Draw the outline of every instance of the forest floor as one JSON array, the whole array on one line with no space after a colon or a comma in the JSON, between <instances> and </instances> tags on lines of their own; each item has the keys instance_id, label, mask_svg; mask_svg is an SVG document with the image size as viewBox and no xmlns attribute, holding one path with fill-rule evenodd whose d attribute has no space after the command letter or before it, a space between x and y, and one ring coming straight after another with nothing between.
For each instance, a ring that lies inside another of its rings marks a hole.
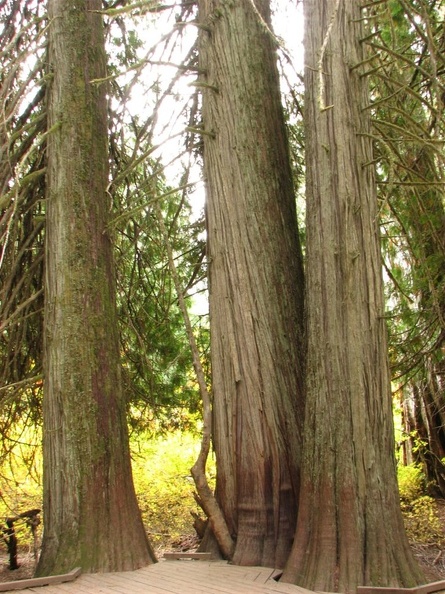
<instances>
[{"instance_id":1,"label":"forest floor","mask_svg":"<svg viewBox=\"0 0 445 594\"><path fill-rule=\"evenodd\" d=\"M445 541L445 500L440 499L436 501L436 509L440 522L443 535L443 539L441 544L435 543L424 544L411 542L411 546L414 554L425 575L427 582L431 582L445 580L445 549L443 545Z\"/></svg>"},{"instance_id":2,"label":"forest floor","mask_svg":"<svg viewBox=\"0 0 445 594\"><path fill-rule=\"evenodd\" d=\"M413 553L424 572L427 582L433 582L441 580L445 580L445 548L440 548L439 544L433 543L424 544L418 543L411 543ZM0 582L15 581L32 577L35 569L35 563L33 552L28 548L23 550L19 549L19 569L13 571L9 570L8 565L9 558L7 554L5 545L3 550L0 549ZM190 551L196 549L198 544L198 539L194 536L190 535L174 541L168 544L165 548L157 551L158 558L162 557L163 551ZM445 542L445 501L441 501L437 503L437 510L441 523Z\"/></svg>"}]
</instances>

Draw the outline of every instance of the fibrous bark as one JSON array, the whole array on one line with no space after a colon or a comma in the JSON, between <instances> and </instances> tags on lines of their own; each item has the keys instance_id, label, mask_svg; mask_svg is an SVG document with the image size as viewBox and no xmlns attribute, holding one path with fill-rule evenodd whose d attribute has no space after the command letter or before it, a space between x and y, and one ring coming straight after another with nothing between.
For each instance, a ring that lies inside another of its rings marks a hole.
<instances>
[{"instance_id":1,"label":"fibrous bark","mask_svg":"<svg viewBox=\"0 0 445 594\"><path fill-rule=\"evenodd\" d=\"M126 421L126 406L121 384L119 345L116 311L112 246L107 230L107 218L110 208L110 199L107 195L108 169L106 98L104 86L91 82L105 75L104 43L99 0L49 0L49 58L51 77L48 99L49 136L48 143L48 173L46 257L44 440L44 530L42 551L37 573L43 575L66 572L79 565L85 571L108 571L133 569L154 561L138 508L132 480Z\"/></svg>"},{"instance_id":2,"label":"fibrous bark","mask_svg":"<svg viewBox=\"0 0 445 594\"><path fill-rule=\"evenodd\" d=\"M287 141L280 99L274 36L270 32L268 2L202 0L199 4L201 37L200 48L200 68L205 73L197 84L203 88L204 166L207 188L207 215L214 440L217 462L217 480L216 495L236 544L233 560L236 564L283 566L290 549L296 514L296 500L299 482L300 427L302 421L304 352L303 319L303 274Z\"/></svg>"},{"instance_id":3,"label":"fibrous bark","mask_svg":"<svg viewBox=\"0 0 445 594\"><path fill-rule=\"evenodd\" d=\"M399 503L395 468L393 426L379 245L378 214L372 163L372 149L369 131L367 83L359 66L365 58L359 40L363 37L360 5L354 0L308 0L305 4L306 32L305 42L307 210L307 295L308 341L307 394L299 513L294 546L282 579L314 590L352 592L360 585L389 586L413 586L423 579L412 557L405 533Z\"/></svg>"}]
</instances>

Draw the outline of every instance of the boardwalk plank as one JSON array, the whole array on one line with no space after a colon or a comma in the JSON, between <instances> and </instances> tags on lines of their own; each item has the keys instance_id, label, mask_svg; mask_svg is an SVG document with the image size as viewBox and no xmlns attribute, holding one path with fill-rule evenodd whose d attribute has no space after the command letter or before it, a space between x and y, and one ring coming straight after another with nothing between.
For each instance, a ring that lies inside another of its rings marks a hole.
<instances>
[{"instance_id":1,"label":"boardwalk plank","mask_svg":"<svg viewBox=\"0 0 445 594\"><path fill-rule=\"evenodd\" d=\"M265 592L266 576L270 576L272 570L264 570L264 568L249 568L234 566L230 566L226 563L216 564L206 564L200 563L199 566L189 564L177 567L176 570L183 581L187 577L187 582L204 587L206 592L209 592L210 586L213 593L219 594L248 592L252 594ZM276 588L278 582L272 581L271 588L276 592L281 591ZM261 574L262 583L254 581Z\"/></svg>"},{"instance_id":2,"label":"boardwalk plank","mask_svg":"<svg viewBox=\"0 0 445 594\"><path fill-rule=\"evenodd\" d=\"M218 564L212 565L207 563L205 564L200 563L198 567L196 564L179 565L175 568L174 572L170 571L169 575L175 573L182 579L186 579L192 583L193 582L209 586L210 583L215 592L222 590L233 589L233 584L237 585L241 582L244 583L251 580L246 580L246 576L238 571L238 568L231 567L226 564Z\"/></svg>"},{"instance_id":3,"label":"boardwalk plank","mask_svg":"<svg viewBox=\"0 0 445 594\"><path fill-rule=\"evenodd\" d=\"M202 575L198 572L184 571L185 567L181 564L175 571L171 571L172 568L169 562L167 567L163 567L147 575L150 585L155 585L159 588L165 588L166 592L186 594L207 594L210 592L220 592L232 594L232 592L226 588L222 590L218 586L216 590L213 583L211 587L207 578L202 581Z\"/></svg>"},{"instance_id":4,"label":"boardwalk plank","mask_svg":"<svg viewBox=\"0 0 445 594\"><path fill-rule=\"evenodd\" d=\"M169 591L176 593L189 594L197 594L202 592L206 594L210 591L215 594L236 594L241 591L238 586L231 581L225 580L223 583L216 579L209 580L209 577L200 573L194 574L182 571L174 574L170 573L163 575L159 575L159 583L169 587ZM150 583L156 583L154 577L151 576ZM243 581L243 586L247 583Z\"/></svg>"},{"instance_id":5,"label":"boardwalk plank","mask_svg":"<svg viewBox=\"0 0 445 594\"><path fill-rule=\"evenodd\" d=\"M181 552L177 553L177 552L167 552L163 554L164 559L177 560L189 559L202 560L209 560L213 557L211 553L200 553L192 552L194 553Z\"/></svg>"},{"instance_id":6,"label":"boardwalk plank","mask_svg":"<svg viewBox=\"0 0 445 594\"><path fill-rule=\"evenodd\" d=\"M168 583L173 592L190 593L197 593L202 591L206 594L212 592L215 594L237 594L242 592L261 593L263 592L261 585L245 579L245 572L237 572L238 569L227 565L226 563L222 563L222 572L213 572L218 566L215 562L211 563L207 563L179 562L172 567L170 560L159 568L163 583ZM257 577L258 572L250 572L253 577ZM234 573L239 575L231 575Z\"/></svg>"},{"instance_id":7,"label":"boardwalk plank","mask_svg":"<svg viewBox=\"0 0 445 594\"><path fill-rule=\"evenodd\" d=\"M64 582L71 582L77 578L81 573L81 568L75 568L70 572L62 575L41 577L37 578L32 578L10 582L0 584L0 592L16 590L20 590L26 588L30 588L43 586L53 584L60 584Z\"/></svg>"},{"instance_id":8,"label":"boardwalk plank","mask_svg":"<svg viewBox=\"0 0 445 594\"><path fill-rule=\"evenodd\" d=\"M131 572L123 572L100 574L83 574L74 582L28 589L23 593L48 594L315 594L301 588L287 584L281 584L270 578L277 572L269 568L232 566L222 561L168 560Z\"/></svg>"}]
</instances>

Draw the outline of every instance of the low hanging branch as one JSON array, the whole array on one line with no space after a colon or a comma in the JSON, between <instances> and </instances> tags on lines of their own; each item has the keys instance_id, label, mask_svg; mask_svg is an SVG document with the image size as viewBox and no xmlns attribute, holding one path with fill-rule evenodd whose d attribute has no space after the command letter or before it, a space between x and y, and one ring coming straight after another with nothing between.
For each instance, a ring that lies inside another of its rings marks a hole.
<instances>
[{"instance_id":1,"label":"low hanging branch","mask_svg":"<svg viewBox=\"0 0 445 594\"><path fill-rule=\"evenodd\" d=\"M206 473L206 463L210 449L212 425L211 403L198 350L179 277L177 271L170 242L159 202L157 200L154 207L161 231L167 250L169 265L178 298L179 306L183 315L187 335L192 353L194 367L198 383L203 406L203 427L200 451L197 459L191 471L202 507L208 518L215 537L224 556L228 559L232 559L235 545L220 507L208 483Z\"/></svg>"}]
</instances>

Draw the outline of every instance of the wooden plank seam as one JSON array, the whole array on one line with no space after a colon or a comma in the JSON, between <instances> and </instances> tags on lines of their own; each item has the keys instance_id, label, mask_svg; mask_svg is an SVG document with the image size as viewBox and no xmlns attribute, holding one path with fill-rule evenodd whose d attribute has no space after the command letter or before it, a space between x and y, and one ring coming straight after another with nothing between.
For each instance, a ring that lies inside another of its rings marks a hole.
<instances>
[{"instance_id":1,"label":"wooden plank seam","mask_svg":"<svg viewBox=\"0 0 445 594\"><path fill-rule=\"evenodd\" d=\"M81 568L77 567L68 573L59 575L25 579L11 582L5 582L0 584L0 592L4 592L12 590L19 590L36 587L57 584L74 581L81 573Z\"/></svg>"},{"instance_id":2,"label":"wooden plank seam","mask_svg":"<svg viewBox=\"0 0 445 594\"><path fill-rule=\"evenodd\" d=\"M166 559L180 560L183 559L206 560L212 560L212 553L199 553L193 552L195 553L179 552L173 552L167 553L167 552L162 556Z\"/></svg>"},{"instance_id":3,"label":"wooden plank seam","mask_svg":"<svg viewBox=\"0 0 445 594\"><path fill-rule=\"evenodd\" d=\"M357 588L357 594L428 594L440 591L445 589L445 580L434 582L410 588L383 587L361 586Z\"/></svg>"}]
</instances>

